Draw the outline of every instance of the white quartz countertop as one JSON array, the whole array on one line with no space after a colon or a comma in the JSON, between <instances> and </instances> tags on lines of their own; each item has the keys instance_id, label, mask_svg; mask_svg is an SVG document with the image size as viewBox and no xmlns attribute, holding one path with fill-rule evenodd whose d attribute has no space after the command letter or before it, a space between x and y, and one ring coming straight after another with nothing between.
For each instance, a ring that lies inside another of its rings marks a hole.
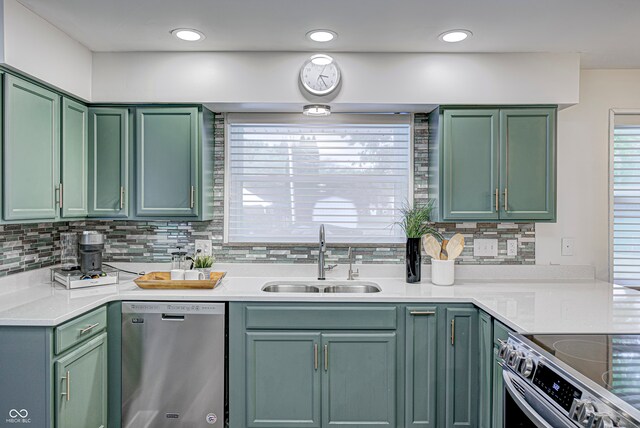
<instances>
[{"instance_id":1,"label":"white quartz countertop","mask_svg":"<svg viewBox=\"0 0 640 428\"><path fill-rule=\"evenodd\" d=\"M361 281L372 281L380 286L382 292L369 294L281 293L268 293L260 290L266 282L281 280L302 281L315 279L315 265L257 265L224 264L215 266L215 270L224 270L229 272L215 290L142 290L133 283L134 275L122 273L120 284L72 290L51 283L48 269L37 270L0 279L0 326L52 326L57 325L99 306L112 301L207 301L317 302L321 304L340 302L365 303L472 303L520 333L640 333L640 292L589 278L580 270L569 271L557 269L502 269L495 268L473 269L461 268L454 286L447 287L431 285L426 268L421 283L405 284L402 265L358 265L361 271ZM166 265L118 264L123 268L137 271L168 270ZM327 274L327 286L332 281L346 279L346 268L341 267ZM550 276L559 276L563 279L551 279ZM498 279L484 279L489 275Z\"/></svg>"}]
</instances>

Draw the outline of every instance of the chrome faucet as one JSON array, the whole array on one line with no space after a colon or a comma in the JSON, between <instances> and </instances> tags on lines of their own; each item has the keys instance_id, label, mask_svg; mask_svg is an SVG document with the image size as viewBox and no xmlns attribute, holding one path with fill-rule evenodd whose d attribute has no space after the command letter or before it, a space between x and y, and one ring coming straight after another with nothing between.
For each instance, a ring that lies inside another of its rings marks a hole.
<instances>
[{"instance_id":1,"label":"chrome faucet","mask_svg":"<svg viewBox=\"0 0 640 428\"><path fill-rule=\"evenodd\" d=\"M351 247L349 247L348 250L349 267L347 280L353 280L359 276L359 269L353 270L352 266L355 261L354 258L353 252Z\"/></svg>"},{"instance_id":2,"label":"chrome faucet","mask_svg":"<svg viewBox=\"0 0 640 428\"><path fill-rule=\"evenodd\" d=\"M319 243L318 266L318 280L325 280L325 271L330 270L336 267L336 265L325 266L325 256L326 246L324 225L321 223L319 231Z\"/></svg>"}]
</instances>

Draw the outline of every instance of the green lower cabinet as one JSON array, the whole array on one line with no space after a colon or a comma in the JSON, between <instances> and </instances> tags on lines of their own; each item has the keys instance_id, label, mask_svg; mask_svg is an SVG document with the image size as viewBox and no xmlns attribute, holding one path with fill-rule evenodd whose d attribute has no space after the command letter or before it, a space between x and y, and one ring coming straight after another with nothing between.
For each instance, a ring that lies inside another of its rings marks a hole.
<instances>
[{"instance_id":1,"label":"green lower cabinet","mask_svg":"<svg viewBox=\"0 0 640 428\"><path fill-rule=\"evenodd\" d=\"M107 335L103 333L76 349L60 357L55 363L54 383L56 428L107 428Z\"/></svg>"},{"instance_id":2,"label":"green lower cabinet","mask_svg":"<svg viewBox=\"0 0 640 428\"><path fill-rule=\"evenodd\" d=\"M434 306L410 306L405 309L405 405L405 427L436 428L437 384L438 372L437 368L438 332L438 308Z\"/></svg>"},{"instance_id":3,"label":"green lower cabinet","mask_svg":"<svg viewBox=\"0 0 640 428\"><path fill-rule=\"evenodd\" d=\"M321 398L321 369L319 365L319 351L321 336L319 332L246 332L246 426L251 428L256 427L282 428L289 427L310 427L319 428L321 424L320 416Z\"/></svg>"},{"instance_id":4,"label":"green lower cabinet","mask_svg":"<svg viewBox=\"0 0 640 428\"><path fill-rule=\"evenodd\" d=\"M481 428L490 428L492 416L492 384L493 380L492 376L493 362L493 331L492 318L484 312L480 312L479 319L479 365L480 369L479 374L479 405L478 426Z\"/></svg>"},{"instance_id":5,"label":"green lower cabinet","mask_svg":"<svg viewBox=\"0 0 640 428\"><path fill-rule=\"evenodd\" d=\"M322 333L323 350L322 411L323 427L348 427L359 428L385 426L395 427L396 423L396 333Z\"/></svg>"},{"instance_id":6,"label":"green lower cabinet","mask_svg":"<svg viewBox=\"0 0 640 428\"><path fill-rule=\"evenodd\" d=\"M477 426L478 410L478 374L479 370L478 361L478 311L474 308L446 308L447 344L444 351L445 380L444 385L445 412L444 419L446 428L463 427L473 428Z\"/></svg>"},{"instance_id":7,"label":"green lower cabinet","mask_svg":"<svg viewBox=\"0 0 640 428\"><path fill-rule=\"evenodd\" d=\"M61 150L61 185L60 194L62 195L61 216L65 218L86 217L88 210L87 192L88 180L88 110L86 106L64 97L62 103L62 127Z\"/></svg>"},{"instance_id":8,"label":"green lower cabinet","mask_svg":"<svg viewBox=\"0 0 640 428\"><path fill-rule=\"evenodd\" d=\"M502 372L502 367L500 366L501 360L498 356L498 350L500 345L500 341L507 341L510 330L499 322L495 320L493 322L493 342L492 395L492 428L503 428L504 408L503 410L504 388Z\"/></svg>"}]
</instances>

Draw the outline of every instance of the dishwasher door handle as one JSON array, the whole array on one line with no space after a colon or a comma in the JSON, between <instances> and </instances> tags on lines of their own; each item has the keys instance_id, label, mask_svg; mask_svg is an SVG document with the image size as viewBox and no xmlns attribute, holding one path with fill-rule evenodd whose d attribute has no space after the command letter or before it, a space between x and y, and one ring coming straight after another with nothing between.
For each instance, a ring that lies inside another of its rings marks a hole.
<instances>
[{"instance_id":1,"label":"dishwasher door handle","mask_svg":"<svg viewBox=\"0 0 640 428\"><path fill-rule=\"evenodd\" d=\"M171 321L184 321L185 317L184 315L181 315L164 313L162 315L162 320Z\"/></svg>"}]
</instances>

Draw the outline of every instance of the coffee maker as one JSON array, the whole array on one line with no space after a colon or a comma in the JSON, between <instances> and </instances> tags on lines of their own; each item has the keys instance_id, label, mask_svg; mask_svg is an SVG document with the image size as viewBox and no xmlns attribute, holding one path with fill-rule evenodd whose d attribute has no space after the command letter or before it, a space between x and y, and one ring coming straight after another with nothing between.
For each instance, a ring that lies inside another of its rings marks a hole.
<instances>
[{"instance_id":1,"label":"coffee maker","mask_svg":"<svg viewBox=\"0 0 640 428\"><path fill-rule=\"evenodd\" d=\"M83 231L79 240L80 268L83 275L90 276L102 275L102 253L104 249L104 235L96 231Z\"/></svg>"}]
</instances>

